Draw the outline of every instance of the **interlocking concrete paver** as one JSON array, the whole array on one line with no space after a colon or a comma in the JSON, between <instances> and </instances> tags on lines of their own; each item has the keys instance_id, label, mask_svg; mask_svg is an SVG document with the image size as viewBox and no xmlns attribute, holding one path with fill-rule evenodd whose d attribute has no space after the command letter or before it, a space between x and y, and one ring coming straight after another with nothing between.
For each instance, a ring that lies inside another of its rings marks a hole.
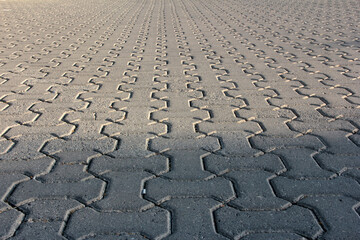
<instances>
[{"instance_id":1,"label":"interlocking concrete paver","mask_svg":"<svg viewBox=\"0 0 360 240\"><path fill-rule=\"evenodd\" d=\"M0 11L0 239L277 239L358 239L360 226L360 111L360 53L358 0L315 1L279 0L260 1L230 0L223 1L209 0L82 0L76 1L2 0Z\"/></svg>"}]
</instances>

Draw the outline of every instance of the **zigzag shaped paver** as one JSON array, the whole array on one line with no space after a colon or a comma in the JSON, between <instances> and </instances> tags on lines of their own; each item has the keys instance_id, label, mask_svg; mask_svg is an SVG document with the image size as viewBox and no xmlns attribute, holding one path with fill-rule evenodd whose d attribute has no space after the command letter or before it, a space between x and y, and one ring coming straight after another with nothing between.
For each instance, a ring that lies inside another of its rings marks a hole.
<instances>
[{"instance_id":1,"label":"zigzag shaped paver","mask_svg":"<svg viewBox=\"0 0 360 240\"><path fill-rule=\"evenodd\" d=\"M358 239L360 234L360 121L360 76L358 12L359 2L354 0L317 1L275 0L263 1L167 0L41 1L3 0L0 6L0 239L274 239Z\"/></svg>"}]
</instances>

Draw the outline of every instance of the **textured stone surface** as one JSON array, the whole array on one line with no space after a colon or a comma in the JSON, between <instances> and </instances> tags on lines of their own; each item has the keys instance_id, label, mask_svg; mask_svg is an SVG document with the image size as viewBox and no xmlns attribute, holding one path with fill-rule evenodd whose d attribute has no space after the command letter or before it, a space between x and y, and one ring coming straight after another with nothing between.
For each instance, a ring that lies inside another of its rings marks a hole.
<instances>
[{"instance_id":1,"label":"textured stone surface","mask_svg":"<svg viewBox=\"0 0 360 240\"><path fill-rule=\"evenodd\" d=\"M287 240L320 239L358 239L360 234L360 99L359 20L359 1L351 0L316 1L281 0L255 1L237 0L75 0L2 0L0 11L0 239L216 239Z\"/></svg>"}]
</instances>

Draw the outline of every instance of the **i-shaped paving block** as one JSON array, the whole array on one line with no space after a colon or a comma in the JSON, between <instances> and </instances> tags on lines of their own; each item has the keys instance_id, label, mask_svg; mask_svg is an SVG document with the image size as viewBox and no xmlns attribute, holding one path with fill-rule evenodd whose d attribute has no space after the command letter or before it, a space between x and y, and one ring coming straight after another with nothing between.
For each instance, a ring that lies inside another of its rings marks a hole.
<instances>
[{"instance_id":1,"label":"i-shaped paving block","mask_svg":"<svg viewBox=\"0 0 360 240\"><path fill-rule=\"evenodd\" d=\"M106 191L103 198L93 204L97 208L101 210L108 210L106 211L114 210L119 211L136 210L140 211L141 210L147 209L153 206L153 203L143 199L142 196L143 185L145 181L153 176L152 174L145 172L110 172L103 175L102 176L107 179L108 183Z\"/></svg>"},{"instance_id":2,"label":"i-shaped paving block","mask_svg":"<svg viewBox=\"0 0 360 240\"><path fill-rule=\"evenodd\" d=\"M334 154L323 152L314 156L321 166L332 171L339 172L348 168L358 168L360 167L360 163L359 158L360 160L360 155L340 154Z\"/></svg>"},{"instance_id":3,"label":"i-shaped paving block","mask_svg":"<svg viewBox=\"0 0 360 240\"><path fill-rule=\"evenodd\" d=\"M309 209L304 208L297 206L291 206L291 207L281 211L240 211L226 206L215 211L214 214L218 231L228 237L234 239L238 239L242 236L245 236L248 232L257 231L270 232L268 231L281 232L294 232L299 233L309 238L316 238L322 231L322 230L316 219Z\"/></svg>"},{"instance_id":4,"label":"i-shaped paving block","mask_svg":"<svg viewBox=\"0 0 360 240\"><path fill-rule=\"evenodd\" d=\"M235 197L233 187L230 181L223 178L216 177L211 179L206 180L188 181L181 181L166 179L158 177L159 178L152 179L146 182L145 186L147 190L146 198L151 200L157 203L160 203L173 198L184 197L193 197L210 198L214 198L220 201L226 201L231 199Z\"/></svg>"},{"instance_id":5,"label":"i-shaped paving block","mask_svg":"<svg viewBox=\"0 0 360 240\"><path fill-rule=\"evenodd\" d=\"M209 198L179 198L175 199L172 199L160 205L171 211L171 216L172 222L171 231L172 229L171 235L164 239L171 239L175 240L180 239L227 239L216 232L215 226L213 221L212 212L214 208L219 207L221 203Z\"/></svg>"},{"instance_id":6,"label":"i-shaped paving block","mask_svg":"<svg viewBox=\"0 0 360 240\"><path fill-rule=\"evenodd\" d=\"M27 215L24 222L21 225L17 231L14 239L64 239L64 237L60 235L60 232L64 223L67 219L69 213L83 207L83 205L77 201L72 199L40 199L28 203L21 206L19 208L24 211Z\"/></svg>"},{"instance_id":7,"label":"i-shaped paving block","mask_svg":"<svg viewBox=\"0 0 360 240\"><path fill-rule=\"evenodd\" d=\"M269 179L276 176L276 175L263 171L232 171L226 174L225 176L233 180L237 195L237 198L233 200L228 204L230 204L244 210L280 210L290 205L290 203L282 199L276 197L269 183Z\"/></svg>"},{"instance_id":8,"label":"i-shaped paving block","mask_svg":"<svg viewBox=\"0 0 360 240\"><path fill-rule=\"evenodd\" d=\"M287 233L283 232L277 233L273 233L269 232L271 233L250 233L247 235L243 237L239 238L239 240L306 240L306 238L298 234L294 233Z\"/></svg>"},{"instance_id":9,"label":"i-shaped paving block","mask_svg":"<svg viewBox=\"0 0 360 240\"><path fill-rule=\"evenodd\" d=\"M178 151L173 150L166 151L166 155L170 155L170 171L161 176L175 180L197 180L210 178L214 175L204 170L202 159L207 152L199 150L195 151L189 150L182 150Z\"/></svg>"},{"instance_id":10,"label":"i-shaped paving block","mask_svg":"<svg viewBox=\"0 0 360 240\"><path fill-rule=\"evenodd\" d=\"M283 198L292 202L309 195L311 196L342 195L352 197L356 199L360 198L360 185L353 179L348 178L340 176L333 179L326 180L320 179L298 180L281 177L277 177L271 180L275 192L277 196Z\"/></svg>"},{"instance_id":11,"label":"i-shaped paving block","mask_svg":"<svg viewBox=\"0 0 360 240\"><path fill-rule=\"evenodd\" d=\"M268 171L276 173L284 171L286 167L282 163L281 159L277 156L268 152L267 154L256 156L242 157L238 156L228 157L220 155L212 154L205 156L203 160L205 169L214 173L219 174L227 172L231 170L254 170L259 169Z\"/></svg>"},{"instance_id":12,"label":"i-shaped paving block","mask_svg":"<svg viewBox=\"0 0 360 240\"><path fill-rule=\"evenodd\" d=\"M21 223L25 215L25 214L17 210L13 209L9 209L0 213L0 238L2 239L6 239L12 236Z\"/></svg>"},{"instance_id":13,"label":"i-shaped paving block","mask_svg":"<svg viewBox=\"0 0 360 240\"><path fill-rule=\"evenodd\" d=\"M17 206L19 206L37 199L48 198L75 198L85 202L85 203L89 204L101 198L105 189L105 184L102 180L93 178L88 180L72 183L50 183L48 184L39 182L35 180L27 181L19 184L11 195L8 199L8 201Z\"/></svg>"},{"instance_id":14,"label":"i-shaped paving block","mask_svg":"<svg viewBox=\"0 0 360 240\"><path fill-rule=\"evenodd\" d=\"M279 149L272 152L282 157L282 158L286 165L287 169L282 175L287 177L300 179L311 178L327 178L335 174L325 170L320 167L312 156L316 153L314 150L303 148L300 149Z\"/></svg>"},{"instance_id":15,"label":"i-shaped paving block","mask_svg":"<svg viewBox=\"0 0 360 240\"><path fill-rule=\"evenodd\" d=\"M99 234L115 235L119 235L122 233L140 233L148 238L155 239L160 239L169 234L169 228L168 223L170 215L167 211L161 208L155 207L142 212L98 212L90 208L84 208L75 212L71 215L63 235L78 239Z\"/></svg>"},{"instance_id":16,"label":"i-shaped paving block","mask_svg":"<svg viewBox=\"0 0 360 240\"><path fill-rule=\"evenodd\" d=\"M89 171L94 172L100 174L111 171L127 172L128 171L139 171L139 169L149 171L153 173L159 174L168 171L169 165L169 161L167 157L159 155L154 155L147 157L135 157L137 156L131 157L132 156L126 157L126 156L114 158L106 155L101 155L103 156L96 157L91 160L89 168Z\"/></svg>"},{"instance_id":17,"label":"i-shaped paving block","mask_svg":"<svg viewBox=\"0 0 360 240\"><path fill-rule=\"evenodd\" d=\"M359 201L345 196L315 196L313 197L307 197L299 202L312 209L319 214L320 221L324 223L325 229L325 233L319 239L327 239L331 240L342 239L357 239L360 235L360 229L353 226L360 226L360 219L359 215L354 208L360 207ZM350 221L353 224L349 224Z\"/></svg>"}]
</instances>

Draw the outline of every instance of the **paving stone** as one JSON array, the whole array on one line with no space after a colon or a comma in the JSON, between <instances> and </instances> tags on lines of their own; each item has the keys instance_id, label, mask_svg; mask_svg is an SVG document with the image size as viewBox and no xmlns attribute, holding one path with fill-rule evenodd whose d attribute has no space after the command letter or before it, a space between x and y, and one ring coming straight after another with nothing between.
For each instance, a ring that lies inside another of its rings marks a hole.
<instances>
[{"instance_id":1,"label":"paving stone","mask_svg":"<svg viewBox=\"0 0 360 240\"><path fill-rule=\"evenodd\" d=\"M286 149L280 149L272 152L282 157L287 169L282 175L287 177L300 179L311 178L328 178L334 175L334 172L326 171L320 167L324 165L319 165L316 160L319 158L313 156L315 154L314 150L306 149L293 149L290 151Z\"/></svg>"},{"instance_id":2,"label":"paving stone","mask_svg":"<svg viewBox=\"0 0 360 240\"><path fill-rule=\"evenodd\" d=\"M21 212L18 211L14 209L10 209L0 213L0 222L2 227L1 228L0 233L0 237L4 239L11 237L15 232L18 227L21 223L25 215Z\"/></svg>"},{"instance_id":3,"label":"paving stone","mask_svg":"<svg viewBox=\"0 0 360 240\"><path fill-rule=\"evenodd\" d=\"M285 231L298 232L307 237L314 238L318 236L322 231L322 230L310 210L296 206L293 206L285 210L273 212L263 211L241 211L228 207L221 208L215 211L215 219L219 232L224 234L232 238L238 238L245 235L248 231Z\"/></svg>"},{"instance_id":4,"label":"paving stone","mask_svg":"<svg viewBox=\"0 0 360 240\"><path fill-rule=\"evenodd\" d=\"M160 178L156 178L148 181L145 186L148 192L146 195L147 198L152 199L159 203L170 199L174 197L204 197L208 198L213 197L224 201L232 198L234 195L232 184L227 180L223 178L213 178L208 180L192 181L183 181L169 180Z\"/></svg>"},{"instance_id":5,"label":"paving stone","mask_svg":"<svg viewBox=\"0 0 360 240\"><path fill-rule=\"evenodd\" d=\"M214 151L219 150L219 144L217 138L207 137L205 138L198 139L188 138L180 138L174 139L170 142L169 143L168 139L163 138L151 139L149 145L150 149L157 151L170 150L194 150L203 149L209 151Z\"/></svg>"},{"instance_id":6,"label":"paving stone","mask_svg":"<svg viewBox=\"0 0 360 240\"><path fill-rule=\"evenodd\" d=\"M65 230L65 234L74 238L79 238L89 236L96 234L105 234L140 233L146 236L154 239L166 236L169 232L169 226L167 226L168 217L170 217L168 212L160 208L153 208L144 212L118 212L98 212L90 208L84 208L71 215L68 226ZM93 221L92 219L97 219L97 221Z\"/></svg>"},{"instance_id":7,"label":"paving stone","mask_svg":"<svg viewBox=\"0 0 360 240\"><path fill-rule=\"evenodd\" d=\"M45 174L49 172L55 162L55 160L51 158L47 157L43 157L43 158L27 160L25 161L1 161L0 164L0 172L3 173L21 173L29 175L34 176Z\"/></svg>"},{"instance_id":8,"label":"paving stone","mask_svg":"<svg viewBox=\"0 0 360 240\"><path fill-rule=\"evenodd\" d=\"M290 201L294 201L305 196L314 195L320 196L323 195L339 195L350 196L356 198L360 195L360 188L355 180L349 179L350 178L339 177L329 180L298 180L290 179L283 177L278 177L271 180L271 182L277 195L282 198L287 199Z\"/></svg>"},{"instance_id":9,"label":"paving stone","mask_svg":"<svg viewBox=\"0 0 360 240\"><path fill-rule=\"evenodd\" d=\"M203 166L202 158L207 153L204 151L186 151L180 150L181 151L171 150L166 152L167 155L171 156L170 161L170 171L162 175L168 178L176 180L196 180L205 179L209 178L213 176L213 174L206 172Z\"/></svg>"},{"instance_id":10,"label":"paving stone","mask_svg":"<svg viewBox=\"0 0 360 240\"><path fill-rule=\"evenodd\" d=\"M177 199L172 199L160 205L165 207L170 210L172 218L171 235L165 239L177 239L181 238L192 239L228 239L215 232L216 231L215 227L212 223L211 217L212 213L212 209L220 205L220 203L212 199L202 198L181 198Z\"/></svg>"},{"instance_id":11,"label":"paving stone","mask_svg":"<svg viewBox=\"0 0 360 240\"><path fill-rule=\"evenodd\" d=\"M252 170L259 169L268 171L273 172L280 172L285 170L285 167L282 162L280 158L275 155L271 154L266 154L259 156L239 157L233 156L235 157L227 157L219 155L211 154L212 155L205 156L203 160L205 169L218 174L232 170Z\"/></svg>"},{"instance_id":12,"label":"paving stone","mask_svg":"<svg viewBox=\"0 0 360 240\"><path fill-rule=\"evenodd\" d=\"M77 201L72 199L49 199L47 200L41 199L24 204L19 208L28 214L27 219L27 223L41 222L62 221L66 213L70 212L71 210L75 210L83 205Z\"/></svg>"},{"instance_id":13,"label":"paving stone","mask_svg":"<svg viewBox=\"0 0 360 240\"><path fill-rule=\"evenodd\" d=\"M241 238L243 240L305 240L306 238L299 235L295 233L273 233L269 232L271 233L253 233Z\"/></svg>"},{"instance_id":14,"label":"paving stone","mask_svg":"<svg viewBox=\"0 0 360 240\"><path fill-rule=\"evenodd\" d=\"M96 157L91 160L91 164L89 168L90 171L99 174L110 171L134 171L145 170L159 174L168 171L168 158L164 156L156 155L154 156L150 156L146 158L142 157L134 157L114 158L107 156Z\"/></svg>"},{"instance_id":15,"label":"paving stone","mask_svg":"<svg viewBox=\"0 0 360 240\"><path fill-rule=\"evenodd\" d=\"M43 240L48 239L53 239L60 240L66 239L66 238L60 235L59 232L59 226L61 226L62 222L58 222L54 221L56 222L36 222L28 223L24 226L20 227L13 238L14 239L25 239L23 238L39 239Z\"/></svg>"},{"instance_id":16,"label":"paving stone","mask_svg":"<svg viewBox=\"0 0 360 240\"><path fill-rule=\"evenodd\" d=\"M269 151L277 149L286 148L308 148L316 150L323 148L324 148L324 144L316 137L314 136L306 135L294 138L284 138L273 136L266 136L258 135L251 138L251 142L255 145L260 149L262 149L265 151Z\"/></svg>"},{"instance_id":17,"label":"paving stone","mask_svg":"<svg viewBox=\"0 0 360 240\"><path fill-rule=\"evenodd\" d=\"M276 176L270 173L263 171L233 171L224 175L233 181L236 190L237 198L231 201L230 204L244 210L280 210L290 205L290 203L282 199L276 197L270 185L269 180L270 179Z\"/></svg>"},{"instance_id":18,"label":"paving stone","mask_svg":"<svg viewBox=\"0 0 360 240\"><path fill-rule=\"evenodd\" d=\"M50 183L48 184L35 181L29 181L19 184L9 199L9 201L18 206L28 202L36 199L47 198L68 198L66 197L78 198L86 203L90 203L101 198L104 190L105 184L104 182L98 179L91 179L86 181L73 183Z\"/></svg>"},{"instance_id":19,"label":"paving stone","mask_svg":"<svg viewBox=\"0 0 360 240\"><path fill-rule=\"evenodd\" d=\"M2 180L1 182L0 189L0 194L1 198L0 205L0 210L8 209L10 206L4 201L9 193L13 190L16 185L23 181L29 180L29 177L26 176L18 173L14 173L12 174L2 174L0 175Z\"/></svg>"},{"instance_id":20,"label":"paving stone","mask_svg":"<svg viewBox=\"0 0 360 240\"><path fill-rule=\"evenodd\" d=\"M357 238L359 235L359 230L356 228L354 228L350 225L346 223L349 218L355 225L359 225L360 223L359 215L356 213L355 208L360 204L355 199L344 196L315 196L313 197L307 197L299 202L303 204L318 211L321 219L324 223L326 231L320 238L323 239L346 239Z\"/></svg>"},{"instance_id":21,"label":"paving stone","mask_svg":"<svg viewBox=\"0 0 360 240\"><path fill-rule=\"evenodd\" d=\"M339 172L347 168L358 168L360 164L359 159L359 155L350 155L344 154L346 155L340 154L338 155L324 152L317 155L315 157L319 164L325 168L336 172Z\"/></svg>"},{"instance_id":22,"label":"paving stone","mask_svg":"<svg viewBox=\"0 0 360 240\"><path fill-rule=\"evenodd\" d=\"M143 210L152 207L153 203L149 202L142 198L142 195L144 187L144 182L152 177L152 175L146 172L110 172L101 176L106 178L109 183L104 194L104 198L97 202L93 204L101 210L115 210L119 211L134 210Z\"/></svg>"},{"instance_id":23,"label":"paving stone","mask_svg":"<svg viewBox=\"0 0 360 240\"><path fill-rule=\"evenodd\" d=\"M356 239L359 227L360 139L360 98L358 46L358 2L353 0L322 1L238 0L189 0L177 1L155 0L51 1L17 1L1 1L0 79L0 239L314 239Z\"/></svg>"}]
</instances>

